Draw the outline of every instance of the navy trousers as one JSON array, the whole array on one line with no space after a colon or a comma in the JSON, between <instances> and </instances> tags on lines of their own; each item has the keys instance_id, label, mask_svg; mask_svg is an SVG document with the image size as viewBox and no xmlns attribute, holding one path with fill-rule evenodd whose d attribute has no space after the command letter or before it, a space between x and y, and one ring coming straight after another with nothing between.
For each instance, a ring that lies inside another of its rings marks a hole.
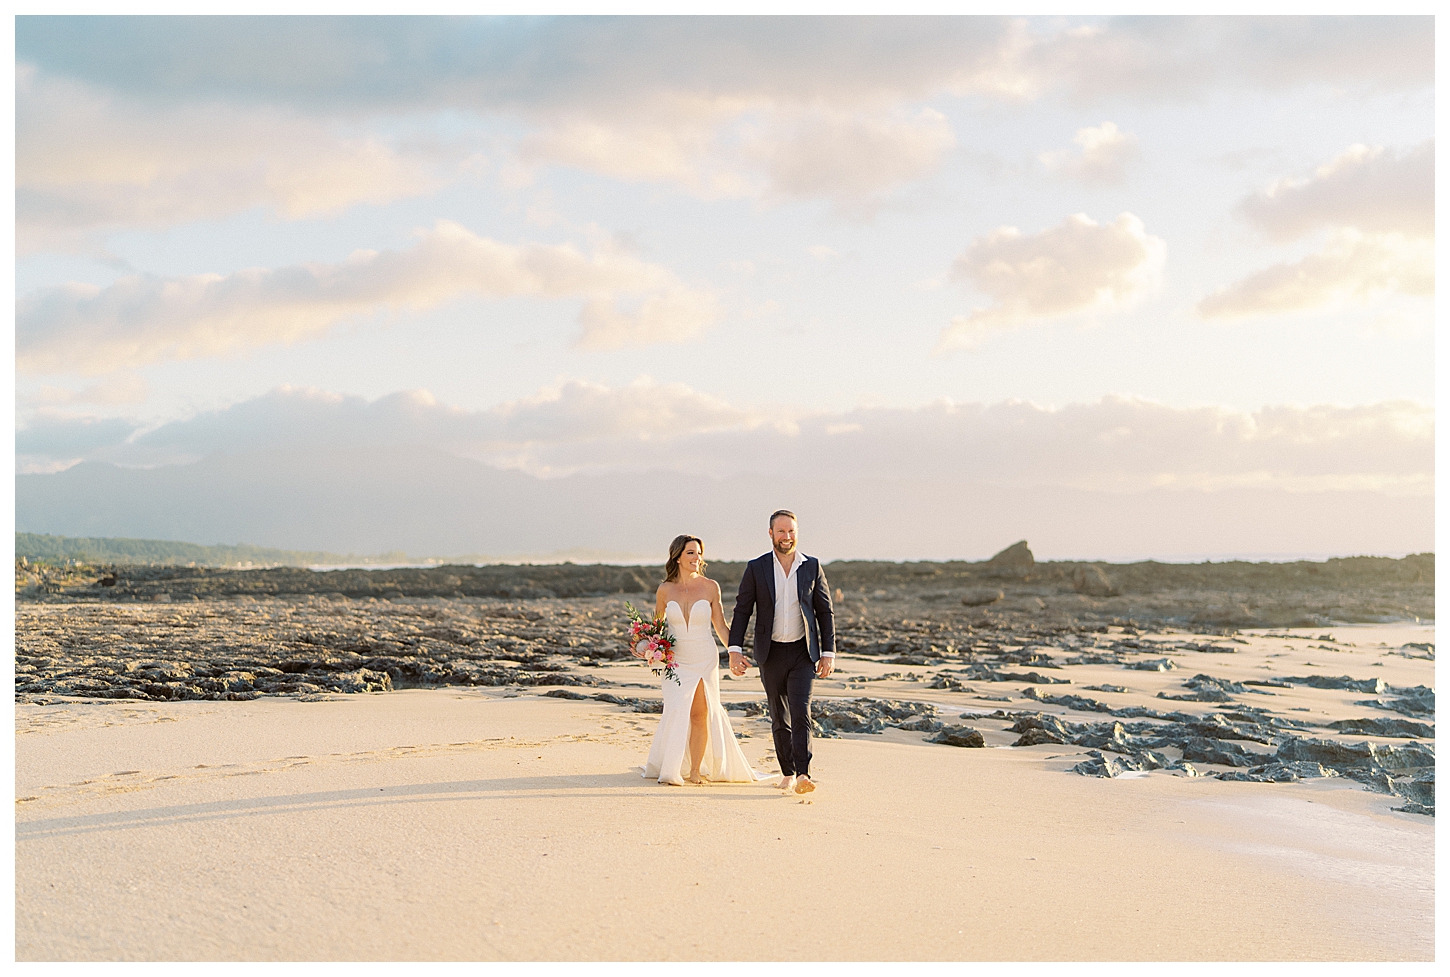
<instances>
[{"instance_id":1,"label":"navy trousers","mask_svg":"<svg viewBox=\"0 0 1450 977\"><path fill-rule=\"evenodd\" d=\"M809 775L811 757L811 732L810 699L816 669L809 656L805 639L793 642L772 643L768 654L759 667L766 695L777 759L785 776Z\"/></svg>"}]
</instances>

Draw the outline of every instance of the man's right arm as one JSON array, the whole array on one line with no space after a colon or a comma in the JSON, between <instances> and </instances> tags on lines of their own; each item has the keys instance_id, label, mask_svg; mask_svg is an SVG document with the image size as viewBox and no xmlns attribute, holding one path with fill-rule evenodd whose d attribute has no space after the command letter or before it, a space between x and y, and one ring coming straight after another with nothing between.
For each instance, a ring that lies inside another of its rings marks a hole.
<instances>
[{"instance_id":1,"label":"man's right arm","mask_svg":"<svg viewBox=\"0 0 1450 977\"><path fill-rule=\"evenodd\" d=\"M756 598L755 591L754 576L751 566L747 563L738 589L736 602L731 622L730 633L729 652L733 654L743 654L742 648L750 618L753 612Z\"/></svg>"}]
</instances>

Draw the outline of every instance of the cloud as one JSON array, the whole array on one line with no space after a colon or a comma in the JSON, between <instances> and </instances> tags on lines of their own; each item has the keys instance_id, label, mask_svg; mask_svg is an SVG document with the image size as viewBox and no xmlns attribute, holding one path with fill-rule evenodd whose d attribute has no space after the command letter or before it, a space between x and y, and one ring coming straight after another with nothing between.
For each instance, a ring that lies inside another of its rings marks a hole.
<instances>
[{"instance_id":1,"label":"cloud","mask_svg":"<svg viewBox=\"0 0 1450 977\"><path fill-rule=\"evenodd\" d=\"M1078 129L1073 141L1080 147L1080 152L1056 151L1042 154L1039 159L1050 172L1076 179L1088 184L1115 185L1124 181L1128 164L1139 155L1138 140L1134 134L1122 132L1112 121L1105 121L1101 126Z\"/></svg>"},{"instance_id":2,"label":"cloud","mask_svg":"<svg viewBox=\"0 0 1450 977\"><path fill-rule=\"evenodd\" d=\"M334 214L359 204L381 204L430 192L455 179L477 160L457 148L402 148L375 134L345 131L285 109L188 104L154 107L69 81L40 76L16 91L16 228L18 253L85 250L93 234L124 228L157 229L260 207L285 220Z\"/></svg>"},{"instance_id":3,"label":"cloud","mask_svg":"<svg viewBox=\"0 0 1450 977\"><path fill-rule=\"evenodd\" d=\"M1244 200L1239 208L1247 220L1276 242L1292 241L1324 229L1353 228L1366 233L1392 233L1429 238L1434 232L1434 140L1430 139L1400 155L1382 148L1355 144L1333 160L1317 168L1310 178L1287 178Z\"/></svg>"},{"instance_id":4,"label":"cloud","mask_svg":"<svg viewBox=\"0 0 1450 977\"><path fill-rule=\"evenodd\" d=\"M733 160L720 158L714 120L666 117L647 120L574 118L550 122L545 128L522 137L518 149L518 162L524 166L561 165L600 173L629 182L672 183L704 199L751 196L758 192L750 175L741 172Z\"/></svg>"},{"instance_id":5,"label":"cloud","mask_svg":"<svg viewBox=\"0 0 1450 977\"><path fill-rule=\"evenodd\" d=\"M1175 408L1139 399L1114 397L1050 410L1017 400L988 405L943 400L913 408L862 408L841 412L810 412L788 407L746 409L683 385L642 378L627 386L611 387L575 380L488 409L470 411L440 403L425 391L404 392L372 400L288 387L229 407L141 431L137 422L119 422L95 436L84 457L131 465L189 463L205 456L270 449L328 451L423 447L544 476L614 473L704 479L735 477L771 478L792 470L832 483L856 480L965 482L1022 488L1059 487L1102 492L1136 492L1169 487L1206 492L1258 487L1287 491L1368 491L1420 497L1434 491L1434 411L1431 405L1399 401L1351 407L1278 405L1247 413L1219 407ZM73 458L84 438L75 424L33 428L19 444L33 454Z\"/></svg>"},{"instance_id":6,"label":"cloud","mask_svg":"<svg viewBox=\"0 0 1450 977\"><path fill-rule=\"evenodd\" d=\"M488 413L498 423L497 440L515 446L621 440L635 441L648 451L648 445L666 443L712 431L756 428L767 421L761 413L738 408L718 398L697 392L684 383L661 383L644 376L628 386L616 388L579 381L569 381L530 397L500 405ZM656 463L669 467L666 459Z\"/></svg>"},{"instance_id":7,"label":"cloud","mask_svg":"<svg viewBox=\"0 0 1450 977\"><path fill-rule=\"evenodd\" d=\"M1218 407L1174 408L1138 399L1111 397L1051 410L1015 400L989 405L940 402L909 409L874 408L832 413L795 414L791 424L741 424L690 433L663 447L618 436L566 444L541 442L532 448L536 463L557 471L631 471L663 457L677 470L719 478L752 474L763 478L794 469L831 482L864 479L987 483L1022 488L1060 487L1091 491L1132 492L1168 488L1214 491L1251 487L1293 491L1372 491L1423 497L1434 490L1434 408L1411 402L1388 402L1351 408L1274 406L1247 413Z\"/></svg>"},{"instance_id":8,"label":"cloud","mask_svg":"<svg viewBox=\"0 0 1450 977\"><path fill-rule=\"evenodd\" d=\"M1130 94L1152 99L1194 97L1212 88L1276 89L1309 84L1396 91L1433 85L1434 26L1431 17L1185 17L1033 18L937 16L676 18L672 17L441 18L415 17L253 18L246 22L192 17L26 17L16 23L16 59L148 99L167 102L184 90L208 101L294 105L334 112L450 108L590 114L627 110L661 98L733 101L769 99L800 104L879 105L946 92L1019 98L1060 91L1084 100Z\"/></svg>"},{"instance_id":9,"label":"cloud","mask_svg":"<svg viewBox=\"0 0 1450 977\"><path fill-rule=\"evenodd\" d=\"M934 173L956 140L945 117L932 109L923 109L911 119L812 114L798 120L776 122L769 135L749 141L744 152L761 162L768 176L768 192L774 196L799 199L824 198L833 201L839 211L856 214L869 213L886 192Z\"/></svg>"},{"instance_id":10,"label":"cloud","mask_svg":"<svg viewBox=\"0 0 1450 977\"><path fill-rule=\"evenodd\" d=\"M1301 312L1338 304L1349 299L1365 301L1386 293L1397 292L1412 296L1434 296L1434 248L1431 240L1408 238L1398 234L1364 235L1354 231L1340 231L1325 249L1297 261L1277 264L1249 276L1206 297L1197 308L1204 318L1235 318L1244 316Z\"/></svg>"},{"instance_id":11,"label":"cloud","mask_svg":"<svg viewBox=\"0 0 1450 977\"><path fill-rule=\"evenodd\" d=\"M830 201L841 214L867 217L890 191L933 174L956 141L945 116L926 108L911 116L876 112L854 113L813 108L805 110L771 102L703 106L666 100L653 114L628 113L598 118L572 117L546 121L545 128L525 136L519 144L519 162L525 166L562 165L599 172L625 181L665 183L704 199L755 197L771 201L823 199Z\"/></svg>"},{"instance_id":12,"label":"cloud","mask_svg":"<svg viewBox=\"0 0 1450 977\"><path fill-rule=\"evenodd\" d=\"M338 323L382 309L426 309L467 293L489 297L584 298L577 345L591 349L687 340L699 334L714 318L712 295L688 288L664 268L608 249L586 256L571 245L506 244L478 236L455 223L440 220L432 230L419 232L414 246L400 251L359 251L338 265L315 264L173 278L130 275L105 288L74 284L31 293L18 302L16 362L23 374L73 370L96 373L163 360L226 355L269 344L290 343L323 335ZM617 302L634 303L634 308L615 308Z\"/></svg>"},{"instance_id":13,"label":"cloud","mask_svg":"<svg viewBox=\"0 0 1450 977\"><path fill-rule=\"evenodd\" d=\"M1148 234L1140 218L1125 212L1111 223L1099 224L1083 214L1072 215L1063 224L1032 235L1024 235L1015 227L1004 227L977 239L953 262L952 278L969 283L992 298L994 304L973 309L969 315L956 317L940 337L938 350L972 345L985 333L1037 321L1122 307L1140 296L1156 279L1163 266L1167 247L1161 239Z\"/></svg>"},{"instance_id":14,"label":"cloud","mask_svg":"<svg viewBox=\"0 0 1450 977\"><path fill-rule=\"evenodd\" d=\"M86 386L78 391L47 385L34 392L20 397L22 403L30 405L54 406L85 403L106 406L128 405L143 403L147 398L149 390L146 380L133 374L120 374Z\"/></svg>"},{"instance_id":15,"label":"cloud","mask_svg":"<svg viewBox=\"0 0 1450 977\"><path fill-rule=\"evenodd\" d=\"M679 286L648 295L625 309L612 297L591 298L581 310L579 318L582 330L576 344L584 350L604 350L683 341L697 336L718 317L718 307L713 295Z\"/></svg>"},{"instance_id":16,"label":"cloud","mask_svg":"<svg viewBox=\"0 0 1450 977\"><path fill-rule=\"evenodd\" d=\"M153 426L134 421L109 440L96 440L86 458L136 466L190 463L211 454L279 448L318 450L381 448L387 446L423 446L541 474L552 474L551 466L537 460L540 445L563 446L621 441L648 447L715 430L757 427L767 419L677 383L662 383L643 376L631 384L613 388L578 380L565 381L530 396L474 412L442 403L426 390L403 391L372 400L310 388L282 387L232 406ZM73 436L68 434L46 451L50 428L42 426L26 445L28 453L74 462Z\"/></svg>"},{"instance_id":17,"label":"cloud","mask_svg":"<svg viewBox=\"0 0 1450 977\"><path fill-rule=\"evenodd\" d=\"M1077 101L1197 99L1222 89L1264 91L1313 85L1375 93L1426 89L1433 84L1433 22L1429 17L1141 18L884 17L772 18L337 18L27 17L17 22L17 230L19 251L94 249L94 236L125 227L160 228L260 207L286 220L429 193L479 170L478 142L498 147L500 174L515 187L527 183L532 166L563 165L629 181L661 183L707 199L827 200L841 213L866 216L889 191L932 174L954 140L951 131L926 103L944 96L1014 102L1064 95ZM1062 164L1086 179L1117 179L1127 147L1095 143ZM457 130L461 119L472 135L450 141L435 134Z\"/></svg>"},{"instance_id":18,"label":"cloud","mask_svg":"<svg viewBox=\"0 0 1450 977\"><path fill-rule=\"evenodd\" d=\"M1198 313L1208 319L1302 312L1337 305L1347 300L1368 301L1392 293L1424 298L1434 295L1434 140L1429 140L1398 156L1381 148L1356 144L1306 178L1287 178L1244 200L1239 207L1243 216L1272 240L1286 242L1327 231L1327 242L1320 250L1298 260L1275 264L1214 292L1199 303Z\"/></svg>"},{"instance_id":19,"label":"cloud","mask_svg":"<svg viewBox=\"0 0 1450 977\"><path fill-rule=\"evenodd\" d=\"M1145 102L1193 99L1214 91L1279 91L1308 86L1373 93L1429 88L1434 83L1434 23L1429 17L1285 16L1190 16L1156 17L1127 16L1042 30L1014 54L1016 69L1029 83L1032 94L1058 91L1083 104L1122 96Z\"/></svg>"}]
</instances>

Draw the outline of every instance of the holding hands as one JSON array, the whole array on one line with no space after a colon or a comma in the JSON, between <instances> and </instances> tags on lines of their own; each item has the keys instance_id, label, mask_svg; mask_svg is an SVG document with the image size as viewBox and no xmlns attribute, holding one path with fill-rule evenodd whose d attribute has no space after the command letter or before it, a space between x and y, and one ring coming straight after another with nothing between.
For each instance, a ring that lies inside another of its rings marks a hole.
<instances>
[{"instance_id":1,"label":"holding hands","mask_svg":"<svg viewBox=\"0 0 1450 977\"><path fill-rule=\"evenodd\" d=\"M748 666L747 660L743 654L732 651L729 653L730 667L730 671L733 676L739 677L744 675Z\"/></svg>"}]
</instances>

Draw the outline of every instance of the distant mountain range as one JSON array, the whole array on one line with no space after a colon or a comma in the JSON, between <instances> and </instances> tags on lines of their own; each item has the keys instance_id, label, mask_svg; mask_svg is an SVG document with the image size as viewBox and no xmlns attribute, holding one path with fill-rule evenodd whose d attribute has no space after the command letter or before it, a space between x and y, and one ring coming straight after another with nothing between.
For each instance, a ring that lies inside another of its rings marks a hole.
<instances>
[{"instance_id":1,"label":"distant mountain range","mask_svg":"<svg viewBox=\"0 0 1450 977\"><path fill-rule=\"evenodd\" d=\"M37 562L58 563L69 559L88 563L223 566L293 566L395 564L411 562L405 553L396 553L367 557L320 552L301 552L242 544L232 545L205 545L164 540L57 536L17 532L15 536L15 556Z\"/></svg>"},{"instance_id":2,"label":"distant mountain range","mask_svg":"<svg viewBox=\"0 0 1450 977\"><path fill-rule=\"evenodd\" d=\"M445 562L468 563L522 562L522 557L515 555L462 554L444 558L413 556L400 551L369 555L341 554L319 551L298 551L256 546L243 543L232 545L206 545L168 540L97 537L73 537L17 532L15 536L15 556L35 562L58 563L73 561L84 563L150 565L191 565L217 567L323 566L328 567L384 567L440 565ZM547 554L532 562L617 563L635 562L605 551L577 548Z\"/></svg>"},{"instance_id":3,"label":"distant mountain range","mask_svg":"<svg viewBox=\"0 0 1450 977\"><path fill-rule=\"evenodd\" d=\"M1233 555L1396 555L1433 550L1433 497L1392 498L1378 492L1298 492L1253 488L1113 492L914 477L910 471L881 472L878 478L815 480L808 470L719 480L664 470L540 479L427 448L395 447L375 450L275 450L211 456L193 464L142 469L87 462L55 474L23 474L16 477L16 532L115 540L248 540L252 547L221 547L216 554L183 562L323 563L422 562L393 556L420 554L464 562L545 561L660 563L672 537L687 532L705 538L707 559L739 561L766 551L766 516L777 507L793 508L800 516L802 550L825 559L909 560L984 559L1016 539L1030 538L1041 559L1132 560L1216 559Z\"/></svg>"}]
</instances>

